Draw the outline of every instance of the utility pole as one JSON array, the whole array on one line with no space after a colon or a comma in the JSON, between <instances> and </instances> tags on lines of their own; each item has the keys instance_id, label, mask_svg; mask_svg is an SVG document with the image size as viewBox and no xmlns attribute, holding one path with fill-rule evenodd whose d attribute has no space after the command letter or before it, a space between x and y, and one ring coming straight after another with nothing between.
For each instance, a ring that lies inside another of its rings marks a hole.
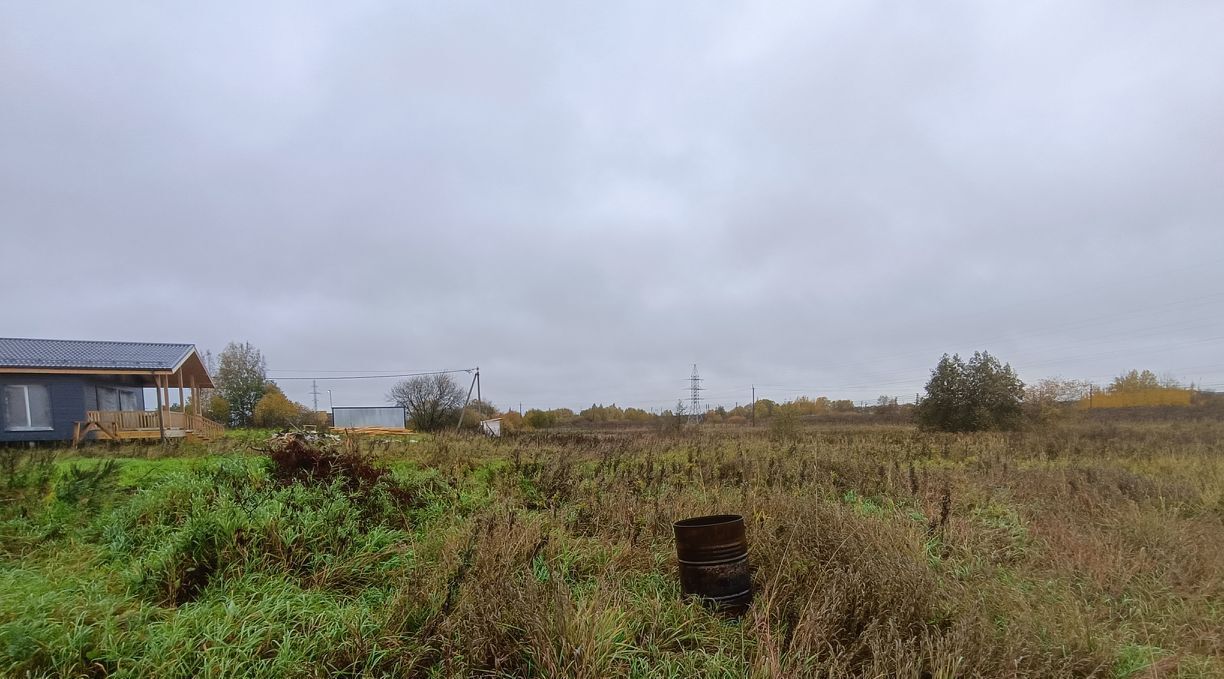
<instances>
[{"instance_id":1,"label":"utility pole","mask_svg":"<svg viewBox=\"0 0 1224 679\"><path fill-rule=\"evenodd\" d=\"M756 401L755 394L755 385L752 385L751 426L755 428L756 422L756 414L755 405Z\"/></svg>"},{"instance_id":2,"label":"utility pole","mask_svg":"<svg viewBox=\"0 0 1224 679\"><path fill-rule=\"evenodd\" d=\"M477 367L468 391L462 408L461 408L459 421L457 423L455 432L458 433L461 428L468 403L470 402L473 389L477 387L479 380L479 369Z\"/></svg>"}]
</instances>

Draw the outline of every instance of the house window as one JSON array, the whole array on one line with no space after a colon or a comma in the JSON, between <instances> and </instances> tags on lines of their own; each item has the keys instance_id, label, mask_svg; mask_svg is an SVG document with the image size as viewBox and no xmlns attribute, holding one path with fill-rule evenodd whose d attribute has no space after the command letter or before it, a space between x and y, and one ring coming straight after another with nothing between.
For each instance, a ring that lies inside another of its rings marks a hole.
<instances>
[{"instance_id":1,"label":"house window","mask_svg":"<svg viewBox=\"0 0 1224 679\"><path fill-rule=\"evenodd\" d=\"M118 394L117 390L112 387L97 387L98 401L98 410L103 411L115 411L120 409Z\"/></svg>"},{"instance_id":2,"label":"house window","mask_svg":"<svg viewBox=\"0 0 1224 679\"><path fill-rule=\"evenodd\" d=\"M52 429L50 394L47 385L5 385L5 396L6 430L13 431L48 430Z\"/></svg>"},{"instance_id":3,"label":"house window","mask_svg":"<svg viewBox=\"0 0 1224 679\"><path fill-rule=\"evenodd\" d=\"M98 411L133 411L138 409L136 392L130 389L101 386L97 388Z\"/></svg>"}]
</instances>

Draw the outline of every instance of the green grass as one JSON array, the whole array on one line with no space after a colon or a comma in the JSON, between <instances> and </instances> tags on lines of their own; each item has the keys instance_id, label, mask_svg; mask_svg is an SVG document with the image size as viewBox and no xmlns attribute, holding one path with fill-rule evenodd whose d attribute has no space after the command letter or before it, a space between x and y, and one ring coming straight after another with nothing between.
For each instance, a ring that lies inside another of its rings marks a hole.
<instances>
[{"instance_id":1,"label":"green grass","mask_svg":"<svg viewBox=\"0 0 1224 679\"><path fill-rule=\"evenodd\" d=\"M1224 426L1189 423L1172 437L1166 427L1074 427L1016 435L931 435L897 427L805 429L782 437L742 430L658 435L589 435L500 440L430 437L417 444L364 441L345 448L391 470L377 480L283 483L269 459L249 449L264 433L233 435L206 448L92 448L54 458L22 454L0 472L0 676L216 677L457 676L693 677L840 676L1224 676L1224 503ZM684 516L729 511L747 517L757 601L741 620L721 618L679 595L669 523Z\"/></svg>"},{"instance_id":2,"label":"green grass","mask_svg":"<svg viewBox=\"0 0 1224 679\"><path fill-rule=\"evenodd\" d=\"M156 485L162 478L178 473L189 471L209 462L221 459L215 455L206 457L167 457L155 459L145 458L101 457L65 457L57 458L55 464L60 473L72 465L84 469L94 469L111 459L119 466L118 484L123 488L135 489Z\"/></svg>"}]
</instances>

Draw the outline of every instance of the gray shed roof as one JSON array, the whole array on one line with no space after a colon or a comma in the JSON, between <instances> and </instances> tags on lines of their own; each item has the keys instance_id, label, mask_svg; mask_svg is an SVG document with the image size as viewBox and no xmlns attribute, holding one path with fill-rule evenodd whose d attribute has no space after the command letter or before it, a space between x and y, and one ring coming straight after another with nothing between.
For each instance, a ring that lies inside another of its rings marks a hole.
<instances>
[{"instance_id":1,"label":"gray shed roof","mask_svg":"<svg viewBox=\"0 0 1224 679\"><path fill-rule=\"evenodd\" d=\"M0 368L83 369L116 370L147 370L172 371L194 351L194 345L188 344L11 338L0 338Z\"/></svg>"}]
</instances>

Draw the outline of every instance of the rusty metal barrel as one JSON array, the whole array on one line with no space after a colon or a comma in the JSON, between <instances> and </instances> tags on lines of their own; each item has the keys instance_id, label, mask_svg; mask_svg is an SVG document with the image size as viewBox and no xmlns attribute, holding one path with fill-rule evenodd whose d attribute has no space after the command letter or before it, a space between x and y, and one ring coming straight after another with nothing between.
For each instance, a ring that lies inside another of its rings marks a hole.
<instances>
[{"instance_id":1,"label":"rusty metal barrel","mask_svg":"<svg viewBox=\"0 0 1224 679\"><path fill-rule=\"evenodd\" d=\"M745 527L743 516L726 514L695 517L677 521L673 524L679 568L680 583L683 594L697 596L708 606L718 611L732 615L742 614L751 602L752 592Z\"/></svg>"}]
</instances>

